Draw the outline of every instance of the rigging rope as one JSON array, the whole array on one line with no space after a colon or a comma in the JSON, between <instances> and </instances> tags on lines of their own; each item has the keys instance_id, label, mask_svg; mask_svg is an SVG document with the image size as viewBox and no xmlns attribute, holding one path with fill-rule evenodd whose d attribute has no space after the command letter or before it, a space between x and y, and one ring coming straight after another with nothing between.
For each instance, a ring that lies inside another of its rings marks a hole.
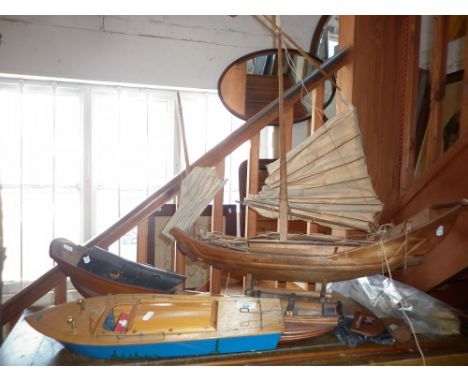
<instances>
[{"instance_id":1,"label":"rigging rope","mask_svg":"<svg viewBox=\"0 0 468 382\"><path fill-rule=\"evenodd\" d=\"M405 318L409 325L411 331L415 340L415 343L420 354L422 359L423 366L426 366L426 360L424 354L420 345L414 328L410 319L406 313L405 310L403 298L396 285L393 279L388 261L385 250L383 240L380 236L381 255L382 253L387 269L390 281L392 282L394 288L398 295L399 299L399 310Z\"/></svg>"}]
</instances>

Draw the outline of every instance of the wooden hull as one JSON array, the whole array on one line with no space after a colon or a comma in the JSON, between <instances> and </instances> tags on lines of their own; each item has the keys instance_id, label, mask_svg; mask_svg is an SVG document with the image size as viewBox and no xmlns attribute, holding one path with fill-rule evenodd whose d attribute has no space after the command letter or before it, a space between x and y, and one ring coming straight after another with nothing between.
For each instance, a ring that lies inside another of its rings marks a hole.
<instances>
[{"instance_id":1,"label":"wooden hull","mask_svg":"<svg viewBox=\"0 0 468 382\"><path fill-rule=\"evenodd\" d=\"M141 295L120 295L96 297L60 305L34 314L26 318L29 324L42 333L61 342L66 347L80 355L97 358L152 358L239 352L274 349L277 345L284 327L280 303L278 299L262 298L209 296Z\"/></svg>"},{"instance_id":2,"label":"wooden hull","mask_svg":"<svg viewBox=\"0 0 468 382\"><path fill-rule=\"evenodd\" d=\"M457 205L433 219L413 227L407 232L404 226L387 238L365 243L361 246L350 249L342 250L344 246L325 242L318 245L305 244L300 245L292 241L272 243L271 248L250 248L245 246L225 244L221 245L199 240L175 227L170 233L176 238L179 250L185 255L199 259L216 268L241 275L250 274L256 279L291 281L314 282L331 282L351 279L379 273L386 272L387 268L386 261L391 270L398 268L414 260L414 256L424 255L445 238L452 227L463 205ZM384 260L383 253L388 261Z\"/></svg>"},{"instance_id":3,"label":"wooden hull","mask_svg":"<svg viewBox=\"0 0 468 382\"><path fill-rule=\"evenodd\" d=\"M176 286L185 280L185 276L179 275L175 273L126 260L101 249L97 247L88 248L77 245L65 239L54 239L50 246L50 255L56 262L61 271L67 275L80 293L85 297L90 297L110 294L141 293L173 293Z\"/></svg>"}]
</instances>

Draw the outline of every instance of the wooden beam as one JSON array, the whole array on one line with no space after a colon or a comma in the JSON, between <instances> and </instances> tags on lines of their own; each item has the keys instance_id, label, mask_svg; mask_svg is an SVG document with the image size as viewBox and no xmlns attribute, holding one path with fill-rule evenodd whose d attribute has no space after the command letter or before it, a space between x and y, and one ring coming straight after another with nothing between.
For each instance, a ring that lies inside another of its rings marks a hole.
<instances>
[{"instance_id":1,"label":"wooden beam","mask_svg":"<svg viewBox=\"0 0 468 382\"><path fill-rule=\"evenodd\" d=\"M148 249L149 227L149 216L140 222L137 227L137 262L144 264L148 264Z\"/></svg>"},{"instance_id":2,"label":"wooden beam","mask_svg":"<svg viewBox=\"0 0 468 382\"><path fill-rule=\"evenodd\" d=\"M280 148L282 144L285 151L284 155L292 149L292 137L294 118L294 109L291 105L290 107L284 109L283 114L284 133L281 137L281 133L278 141ZM284 225L283 229L286 236L288 232L288 207L287 200L285 200L285 206L286 210L284 212L286 216L284 219ZM281 235L281 218L279 218L277 225L277 230ZM287 171L286 164L284 162L284 171ZM285 187L286 185L287 179L284 179ZM287 187L286 190L287 193ZM286 240L286 238L283 239Z\"/></svg>"},{"instance_id":3,"label":"wooden beam","mask_svg":"<svg viewBox=\"0 0 468 382\"><path fill-rule=\"evenodd\" d=\"M442 124L443 112L443 103L445 90L446 76L447 53L448 45L448 16L435 16L434 35L432 54L431 83L430 114L428 126L427 155L427 165L429 167L441 157L443 148L443 128Z\"/></svg>"},{"instance_id":4,"label":"wooden beam","mask_svg":"<svg viewBox=\"0 0 468 382\"><path fill-rule=\"evenodd\" d=\"M466 159L468 156L468 134L464 134L446 151L440 160L418 179L402 197L393 204L384 209L380 217L379 222L381 224L390 222L399 223L407 219L428 206L437 203L451 201L464 198L468 195L468 178L460 175L466 173Z\"/></svg>"},{"instance_id":5,"label":"wooden beam","mask_svg":"<svg viewBox=\"0 0 468 382\"><path fill-rule=\"evenodd\" d=\"M67 279L66 275L62 274L62 276L56 287L54 289L54 304L57 305L68 302L67 301Z\"/></svg>"},{"instance_id":6,"label":"wooden beam","mask_svg":"<svg viewBox=\"0 0 468 382\"><path fill-rule=\"evenodd\" d=\"M247 190L246 195L252 195L258 193L259 185L259 157L260 137L259 133L250 139L250 148L248 164L248 174ZM257 213L252 209L246 206L246 230L245 228L246 237L248 238L256 235L257 231Z\"/></svg>"},{"instance_id":7,"label":"wooden beam","mask_svg":"<svg viewBox=\"0 0 468 382\"><path fill-rule=\"evenodd\" d=\"M259 189L259 157L260 137L260 133L250 139L250 147L247 177L248 177L246 194L247 196L257 194ZM258 216L257 212L247 206L246 206L245 234L247 238L255 236L257 233L257 220ZM244 293L251 288L252 282L252 275L247 275L243 277L243 291Z\"/></svg>"},{"instance_id":8,"label":"wooden beam","mask_svg":"<svg viewBox=\"0 0 468 382\"><path fill-rule=\"evenodd\" d=\"M321 83L312 93L311 104L311 119L309 135L310 135L323 125L324 119L324 110L323 108L325 100L324 98L325 94L325 83Z\"/></svg>"},{"instance_id":9,"label":"wooden beam","mask_svg":"<svg viewBox=\"0 0 468 382\"><path fill-rule=\"evenodd\" d=\"M216 195L213 202L211 227L212 231L224 232L223 215L223 206L224 186ZM210 292L213 294L221 294L221 270L215 268L210 265ZM225 162L223 159L216 167L216 171L219 177L223 179L225 175Z\"/></svg>"},{"instance_id":10,"label":"wooden beam","mask_svg":"<svg viewBox=\"0 0 468 382\"><path fill-rule=\"evenodd\" d=\"M186 264L185 257L178 249L176 243L174 243L174 272L181 275L186 275ZM185 281L184 281L178 285L177 289L180 290L184 290L185 288ZM178 195L176 199L176 205L177 207L179 203L179 199L180 195Z\"/></svg>"},{"instance_id":11,"label":"wooden beam","mask_svg":"<svg viewBox=\"0 0 468 382\"><path fill-rule=\"evenodd\" d=\"M403 43L403 28L404 16L340 16L340 29L339 33L340 45L349 43L353 50L353 62L348 62L338 74L338 81L343 93L356 108L358 117L364 151L366 155L367 168L375 191L384 205L388 205L398 198L400 186L399 182L401 145L401 111L402 107L400 90L403 79L403 73L401 65L401 53L404 48ZM342 111L346 107L337 96L338 111Z\"/></svg>"},{"instance_id":12,"label":"wooden beam","mask_svg":"<svg viewBox=\"0 0 468 382\"><path fill-rule=\"evenodd\" d=\"M340 48L348 46L353 48L353 52L355 49L355 42L356 16L339 16L339 44ZM337 80L343 92L348 99L353 103L354 65L354 51L353 54L353 59L349 56L345 64L337 74ZM337 110L340 112L344 111L346 108L339 96L337 98Z\"/></svg>"},{"instance_id":13,"label":"wooden beam","mask_svg":"<svg viewBox=\"0 0 468 382\"><path fill-rule=\"evenodd\" d=\"M325 88L325 81L312 92L311 103L311 119L310 124L309 135L313 134L316 131L323 125L325 114L324 116ZM307 233L317 233L321 230L318 224L307 221ZM328 20L330 16L324 16L319 20ZM308 289L311 290L312 284L308 282Z\"/></svg>"},{"instance_id":14,"label":"wooden beam","mask_svg":"<svg viewBox=\"0 0 468 382\"><path fill-rule=\"evenodd\" d=\"M461 136L468 133L468 25L467 30L465 35L464 46L464 67L463 86L462 99L461 110L460 125L459 132L459 136Z\"/></svg>"},{"instance_id":15,"label":"wooden beam","mask_svg":"<svg viewBox=\"0 0 468 382\"><path fill-rule=\"evenodd\" d=\"M54 267L35 281L24 288L18 293L7 301L2 306L2 325L19 316L24 309L28 307L56 286L63 280L64 274L56 267Z\"/></svg>"},{"instance_id":16,"label":"wooden beam","mask_svg":"<svg viewBox=\"0 0 468 382\"><path fill-rule=\"evenodd\" d=\"M185 127L183 113L182 103L181 99L180 94L181 93L177 92L177 102L178 110L179 132L182 143L184 158L185 167L185 171L189 171L190 165L188 147L186 139Z\"/></svg>"},{"instance_id":17,"label":"wooden beam","mask_svg":"<svg viewBox=\"0 0 468 382\"><path fill-rule=\"evenodd\" d=\"M0 323L3 323L3 305L1 305L3 301L3 277L2 279L5 256L5 249L3 245L4 241L3 237L3 214L2 195L0 189ZM0 325L0 344L4 343L3 342L3 332L2 325Z\"/></svg>"},{"instance_id":18,"label":"wooden beam","mask_svg":"<svg viewBox=\"0 0 468 382\"><path fill-rule=\"evenodd\" d=\"M284 79L283 72L282 36L281 33L277 32L277 59L278 81L278 98L279 139L279 168L280 176L279 199L279 232L280 240L283 241L287 240L288 228L288 207L287 184L286 146L287 134L285 125L284 114L284 99L283 94L284 90L283 79ZM276 25L281 28L279 16L276 17Z\"/></svg>"},{"instance_id":19,"label":"wooden beam","mask_svg":"<svg viewBox=\"0 0 468 382\"><path fill-rule=\"evenodd\" d=\"M393 272L393 277L399 281L412 286L423 291L428 291L444 282L453 276L462 271L468 266L467 246L468 242L468 211L465 209L459 216L455 224L446 238L436 247L430 252L421 258L423 262L420 265Z\"/></svg>"},{"instance_id":20,"label":"wooden beam","mask_svg":"<svg viewBox=\"0 0 468 382\"><path fill-rule=\"evenodd\" d=\"M417 112L416 108L417 104L419 72L419 61L421 16L407 16L408 20L407 36L406 61L405 65L406 69L406 74L404 79L405 85L405 92L403 100L403 134L402 157L402 162L400 180L400 195L407 191L413 180L415 161L415 147Z\"/></svg>"},{"instance_id":21,"label":"wooden beam","mask_svg":"<svg viewBox=\"0 0 468 382\"><path fill-rule=\"evenodd\" d=\"M294 119L294 108L293 106L289 106L284 109L284 116L285 138L285 146L286 152L290 151L292 148L293 129Z\"/></svg>"}]
</instances>

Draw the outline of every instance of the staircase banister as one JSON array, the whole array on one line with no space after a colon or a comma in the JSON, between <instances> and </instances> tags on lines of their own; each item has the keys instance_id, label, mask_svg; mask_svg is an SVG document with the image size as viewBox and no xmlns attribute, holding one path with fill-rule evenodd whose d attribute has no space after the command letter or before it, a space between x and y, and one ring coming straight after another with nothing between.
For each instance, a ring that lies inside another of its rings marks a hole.
<instances>
[{"instance_id":1,"label":"staircase banister","mask_svg":"<svg viewBox=\"0 0 468 382\"><path fill-rule=\"evenodd\" d=\"M177 175L102 233L85 242L84 246L90 247L94 245L106 246L111 244L154 212L166 202L176 195L185 176L185 170ZM278 118L278 99L275 99L263 108L227 137L193 163L191 167L198 167L215 166L242 144L255 135L264 127ZM62 275L59 269L55 266L2 305L2 325L18 316L23 310L31 305L50 290L56 286L61 279ZM343 48L321 65L321 70L315 70L301 82L294 85L285 92L283 97L285 106L292 105L304 96L304 91L310 92L325 80L323 72L329 75L334 73L347 63L351 52L350 48Z\"/></svg>"},{"instance_id":2,"label":"staircase banister","mask_svg":"<svg viewBox=\"0 0 468 382\"><path fill-rule=\"evenodd\" d=\"M101 245L106 246L112 243L135 226L143 219L150 215L179 191L180 185L186 174L185 170L178 174L163 186L106 230L88 241L84 246ZM278 117L278 97L263 108L232 133L193 163L191 167L200 167L215 166L242 144L254 136L262 129ZM315 70L300 83L296 84L284 92L284 99L285 107L294 104L304 96L304 90L311 91L326 79L320 70ZM322 64L320 69L328 74L332 74L346 64L350 49L344 48Z\"/></svg>"}]
</instances>

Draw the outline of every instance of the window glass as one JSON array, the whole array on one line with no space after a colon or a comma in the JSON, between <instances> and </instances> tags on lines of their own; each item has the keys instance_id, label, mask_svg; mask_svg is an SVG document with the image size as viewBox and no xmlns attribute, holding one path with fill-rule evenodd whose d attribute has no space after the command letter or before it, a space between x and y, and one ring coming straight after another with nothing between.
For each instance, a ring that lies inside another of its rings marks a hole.
<instances>
[{"instance_id":1,"label":"window glass","mask_svg":"<svg viewBox=\"0 0 468 382\"><path fill-rule=\"evenodd\" d=\"M134 208L149 195L165 184L183 168L183 150L179 139L175 103L176 91L110 86L97 86L45 81L0 80L0 176L4 221L4 243L7 253L3 275L4 281L19 281L24 285L36 279L52 267L53 262L49 255L49 245L53 238L62 237L80 243L102 232ZM186 92L181 94L190 161L193 162L244 123L228 113L214 92ZM232 203L239 199L238 172L239 164L247 158L249 147L247 142L226 159L225 178L229 179L225 189L224 203ZM131 260L136 261L137 227L110 246L109 250Z\"/></svg>"}]
</instances>

